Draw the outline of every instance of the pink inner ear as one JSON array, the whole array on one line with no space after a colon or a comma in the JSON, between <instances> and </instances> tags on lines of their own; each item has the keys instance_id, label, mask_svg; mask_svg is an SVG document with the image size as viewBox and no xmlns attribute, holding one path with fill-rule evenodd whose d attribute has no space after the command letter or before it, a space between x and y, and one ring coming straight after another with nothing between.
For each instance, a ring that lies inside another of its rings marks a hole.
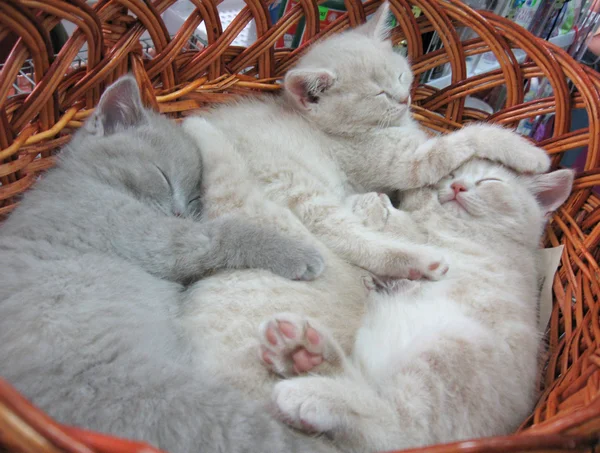
<instances>
[{"instance_id":1,"label":"pink inner ear","mask_svg":"<svg viewBox=\"0 0 600 453\"><path fill-rule=\"evenodd\" d=\"M540 205L548 217L554 211L564 203L570 194L573 182L574 173L570 170L559 170L547 174L534 177L534 184L533 191Z\"/></svg>"},{"instance_id":2,"label":"pink inner ear","mask_svg":"<svg viewBox=\"0 0 600 453\"><path fill-rule=\"evenodd\" d=\"M319 92L320 91L324 91L329 88L330 88L333 83L333 78L331 74L325 73L321 73L317 78L316 82L316 86Z\"/></svg>"},{"instance_id":3,"label":"pink inner ear","mask_svg":"<svg viewBox=\"0 0 600 453\"><path fill-rule=\"evenodd\" d=\"M295 97L298 102L302 104L303 107L306 107L306 98L307 88L305 82L302 77L296 76L290 76L286 82L286 87L289 92Z\"/></svg>"},{"instance_id":4,"label":"pink inner ear","mask_svg":"<svg viewBox=\"0 0 600 453\"><path fill-rule=\"evenodd\" d=\"M296 72L290 73L286 79L285 84L286 88L303 107L307 108L310 101L311 95L316 95L325 91L333 85L335 78L333 74L325 70L319 71L305 71L299 70Z\"/></svg>"},{"instance_id":5,"label":"pink inner ear","mask_svg":"<svg viewBox=\"0 0 600 453\"><path fill-rule=\"evenodd\" d=\"M536 196L540 205L545 211L545 217L549 218L556 209L558 209L568 196L568 191L565 195L565 189L562 187L553 187L539 193Z\"/></svg>"},{"instance_id":6,"label":"pink inner ear","mask_svg":"<svg viewBox=\"0 0 600 453\"><path fill-rule=\"evenodd\" d=\"M288 91L293 94L294 98L305 108L307 107L306 96L306 90L304 81L299 78L294 78L291 82L287 84Z\"/></svg>"}]
</instances>

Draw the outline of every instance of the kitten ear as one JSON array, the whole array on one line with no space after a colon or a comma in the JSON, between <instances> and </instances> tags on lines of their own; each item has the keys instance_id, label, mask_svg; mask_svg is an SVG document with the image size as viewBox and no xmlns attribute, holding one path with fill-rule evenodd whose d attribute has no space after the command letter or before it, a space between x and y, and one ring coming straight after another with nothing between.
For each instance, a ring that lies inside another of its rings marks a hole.
<instances>
[{"instance_id":1,"label":"kitten ear","mask_svg":"<svg viewBox=\"0 0 600 453\"><path fill-rule=\"evenodd\" d=\"M384 41L388 39L392 28L389 20L390 12L389 1L384 1L373 16L363 25L356 28L355 30L379 41Z\"/></svg>"},{"instance_id":2,"label":"kitten ear","mask_svg":"<svg viewBox=\"0 0 600 453\"><path fill-rule=\"evenodd\" d=\"M103 94L95 111L91 118L87 121L85 127L88 132L94 135L101 136L107 136L115 133L141 124L147 121L147 116L146 111L142 103L139 90L136 79L130 74L119 79L107 88Z\"/></svg>"},{"instance_id":3,"label":"kitten ear","mask_svg":"<svg viewBox=\"0 0 600 453\"><path fill-rule=\"evenodd\" d=\"M574 171L564 169L548 173L531 177L529 184L529 189L536 197L546 216L550 214L563 204L570 195L574 178Z\"/></svg>"},{"instance_id":4,"label":"kitten ear","mask_svg":"<svg viewBox=\"0 0 600 453\"><path fill-rule=\"evenodd\" d=\"M335 83L336 77L331 71L325 69L313 70L307 70L300 69L289 71L285 78L284 85L286 90L301 107L307 110L311 110L311 105L318 104L320 95L331 87Z\"/></svg>"}]
</instances>

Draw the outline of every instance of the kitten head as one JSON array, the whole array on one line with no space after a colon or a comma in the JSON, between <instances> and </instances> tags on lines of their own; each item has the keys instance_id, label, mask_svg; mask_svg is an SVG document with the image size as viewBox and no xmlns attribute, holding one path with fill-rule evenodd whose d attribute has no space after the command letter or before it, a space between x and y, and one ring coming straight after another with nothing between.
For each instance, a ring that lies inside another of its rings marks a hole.
<instances>
[{"instance_id":1,"label":"kitten head","mask_svg":"<svg viewBox=\"0 0 600 453\"><path fill-rule=\"evenodd\" d=\"M102 96L94 113L86 122L84 126L74 137L66 153L71 158L65 160L64 165L76 165L78 170L100 179L114 187L121 187L139 199L167 215L195 217L201 214L202 176L202 166L201 155L194 141L175 123L143 107L136 80L131 76L125 76L110 86Z\"/></svg>"},{"instance_id":2,"label":"kitten head","mask_svg":"<svg viewBox=\"0 0 600 453\"><path fill-rule=\"evenodd\" d=\"M317 43L302 57L296 67L287 73L285 80L286 95L303 114L325 131L336 134L356 133L366 129L401 125L409 119L410 91L413 77L408 61L393 50L389 36L389 6L386 1L366 24Z\"/></svg>"},{"instance_id":3,"label":"kitten head","mask_svg":"<svg viewBox=\"0 0 600 453\"><path fill-rule=\"evenodd\" d=\"M568 197L571 191L574 175L572 170L559 170L546 174L530 176L520 175L498 164L483 160L472 160L463 165L452 174L440 181L435 187L444 217L457 218L470 229L504 233L508 231L512 236L532 245L537 245L546 220Z\"/></svg>"}]
</instances>

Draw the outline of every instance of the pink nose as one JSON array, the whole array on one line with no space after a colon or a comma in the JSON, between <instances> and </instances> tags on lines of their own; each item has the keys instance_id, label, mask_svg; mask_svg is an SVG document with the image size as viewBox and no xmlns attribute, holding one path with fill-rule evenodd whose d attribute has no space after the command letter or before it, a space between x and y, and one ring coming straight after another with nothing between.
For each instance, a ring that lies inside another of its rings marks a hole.
<instances>
[{"instance_id":1,"label":"pink nose","mask_svg":"<svg viewBox=\"0 0 600 453\"><path fill-rule=\"evenodd\" d=\"M455 195L459 193L460 192L466 192L467 190L467 188L462 184L458 182L455 182L451 184L451 187L455 194Z\"/></svg>"}]
</instances>

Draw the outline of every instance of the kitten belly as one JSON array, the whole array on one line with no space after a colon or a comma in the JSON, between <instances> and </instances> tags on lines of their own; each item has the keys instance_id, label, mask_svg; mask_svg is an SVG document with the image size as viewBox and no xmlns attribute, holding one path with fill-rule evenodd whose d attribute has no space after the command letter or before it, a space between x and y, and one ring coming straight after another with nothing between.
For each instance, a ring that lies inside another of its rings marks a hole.
<instances>
[{"instance_id":1,"label":"kitten belly","mask_svg":"<svg viewBox=\"0 0 600 453\"><path fill-rule=\"evenodd\" d=\"M407 296L375 294L372 299L362 327L358 331L354 352L354 359L361 368L371 374L374 379L388 375L399 369L422 351L434 346L446 334L470 332L474 333L482 330L482 326L472 319L468 318L452 300L445 297L432 298L429 293L408 293Z\"/></svg>"}]
</instances>

